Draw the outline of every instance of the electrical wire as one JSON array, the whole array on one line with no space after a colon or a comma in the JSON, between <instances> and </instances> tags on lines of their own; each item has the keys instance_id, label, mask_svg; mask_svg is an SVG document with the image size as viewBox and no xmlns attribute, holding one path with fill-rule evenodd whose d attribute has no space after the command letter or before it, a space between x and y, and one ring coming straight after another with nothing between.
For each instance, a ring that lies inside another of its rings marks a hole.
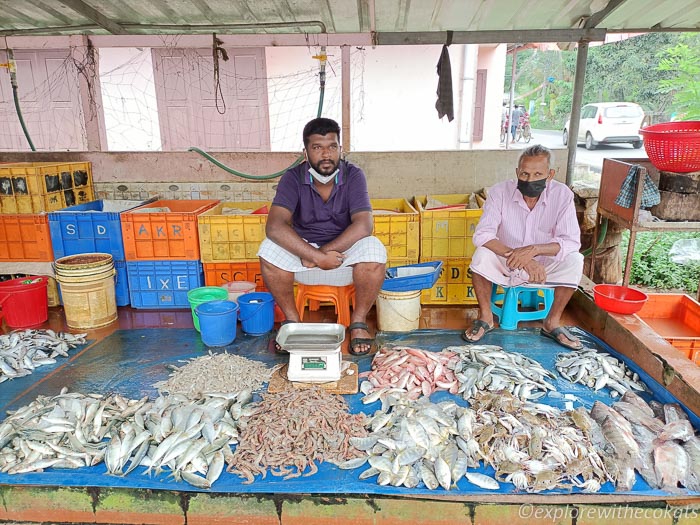
<instances>
[{"instance_id":1,"label":"electrical wire","mask_svg":"<svg viewBox=\"0 0 700 525\"><path fill-rule=\"evenodd\" d=\"M196 147L193 146L188 148L189 151L198 153L218 167L229 173L248 180L267 180L276 178L281 176L290 169L300 164L304 161L304 156L300 155L292 164L280 171L266 175L253 175L240 172L223 164L211 155ZM319 100L317 112L317 117L321 117L322 113L325 93L326 74L325 70L327 58L325 51L325 46L322 46L320 55L312 57L320 61L319 82L320 87L319 94Z\"/></svg>"}]
</instances>

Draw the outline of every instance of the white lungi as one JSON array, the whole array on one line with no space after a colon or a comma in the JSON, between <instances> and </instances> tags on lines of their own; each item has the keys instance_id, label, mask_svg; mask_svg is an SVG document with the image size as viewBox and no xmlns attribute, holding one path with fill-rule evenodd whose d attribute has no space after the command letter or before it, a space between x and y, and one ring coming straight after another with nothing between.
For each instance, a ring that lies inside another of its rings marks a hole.
<instances>
[{"instance_id":1,"label":"white lungi","mask_svg":"<svg viewBox=\"0 0 700 525\"><path fill-rule=\"evenodd\" d=\"M471 271L484 277L490 281L499 285L508 287L521 286L542 288L559 286L577 288L582 277L584 258L579 252L572 252L559 261L548 258L551 262L544 264L546 274L545 283L528 283L529 275L525 270L511 269L506 266L506 258L497 255L489 249L482 246L477 248L472 258L470 266Z\"/></svg>"},{"instance_id":2,"label":"white lungi","mask_svg":"<svg viewBox=\"0 0 700 525\"><path fill-rule=\"evenodd\" d=\"M338 286L344 286L352 283L352 268L354 264L365 262L386 263L387 257L386 249L378 238L370 236L361 239L344 252L346 256L340 267L330 270L324 270L317 268L308 268L303 265L300 258L268 239L264 239L259 248L257 255L271 264L288 272L294 272L296 282L312 285L319 284ZM317 248L316 243L308 243Z\"/></svg>"}]
</instances>

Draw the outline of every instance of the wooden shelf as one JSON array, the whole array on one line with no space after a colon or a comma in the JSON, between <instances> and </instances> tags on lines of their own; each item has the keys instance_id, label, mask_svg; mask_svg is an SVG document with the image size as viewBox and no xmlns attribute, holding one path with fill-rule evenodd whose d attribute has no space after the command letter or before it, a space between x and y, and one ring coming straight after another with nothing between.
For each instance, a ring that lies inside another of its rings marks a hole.
<instances>
[{"instance_id":1,"label":"wooden shelf","mask_svg":"<svg viewBox=\"0 0 700 525\"><path fill-rule=\"evenodd\" d=\"M659 172L648 159L617 159L605 158L603 165L599 194L596 225L592 242L592 251L589 277L593 277L598 234L601 218L605 218L631 231L623 275L623 286L629 286L630 272L637 232L644 231L668 232L673 231L700 231L700 222L672 222L668 221L640 222L639 215L641 204L643 187L640 183L648 173L653 179L658 180ZM638 173L636 188L631 207L627 208L617 205L615 201L631 166L636 164L641 167Z\"/></svg>"}]
</instances>

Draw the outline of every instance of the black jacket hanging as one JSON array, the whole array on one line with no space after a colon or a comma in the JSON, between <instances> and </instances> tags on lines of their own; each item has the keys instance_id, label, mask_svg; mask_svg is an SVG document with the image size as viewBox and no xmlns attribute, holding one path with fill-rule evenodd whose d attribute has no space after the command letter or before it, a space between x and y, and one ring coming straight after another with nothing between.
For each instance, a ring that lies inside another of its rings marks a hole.
<instances>
[{"instance_id":1,"label":"black jacket hanging","mask_svg":"<svg viewBox=\"0 0 700 525\"><path fill-rule=\"evenodd\" d=\"M443 45L440 58L437 65L438 82L437 91L437 100L435 106L440 119L446 115L450 123L454 118L453 99L451 67L448 49L448 45Z\"/></svg>"}]
</instances>

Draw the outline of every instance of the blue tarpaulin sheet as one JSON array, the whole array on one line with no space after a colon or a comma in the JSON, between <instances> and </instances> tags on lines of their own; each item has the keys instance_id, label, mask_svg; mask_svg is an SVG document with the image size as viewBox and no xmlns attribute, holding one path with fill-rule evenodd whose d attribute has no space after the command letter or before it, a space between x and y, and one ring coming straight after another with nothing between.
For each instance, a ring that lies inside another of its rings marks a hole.
<instances>
[{"instance_id":1,"label":"blue tarpaulin sheet","mask_svg":"<svg viewBox=\"0 0 700 525\"><path fill-rule=\"evenodd\" d=\"M153 383L167 379L169 372L165 365L183 366L183 361L200 356L208 351L195 329L162 329L119 330L102 340L72 351L70 357L55 364L39 368L34 374L0 384L0 414L27 405L39 395L55 395L65 386L72 392L91 393L117 393L132 398L158 395ZM378 485L375 478L359 481L358 476L369 465L353 470L342 470L333 465L322 463L316 475L286 480L269 475L263 480L259 475L254 483L245 485L237 475L224 472L209 492L230 493L279 493L437 495L465 496L496 493L517 494L513 484L502 483L499 491L486 490L473 485L463 478L449 493L441 489L431 491L420 486L412 489ZM167 471L158 476L142 475L146 467L139 467L127 476L120 477L107 475L105 464L73 470L49 469L43 472L11 475L0 472L0 484L12 485L66 486L195 491L200 490L184 482L178 482L168 477ZM487 334L480 343L498 345L509 351L520 352L538 361L546 368L553 371L556 354L568 351L531 329L513 331L495 330ZM378 333L377 343L410 346L431 351L439 351L446 347L464 345L457 330L417 330L409 333ZM586 346L607 352L620 359L642 379L652 392L641 394L647 401L655 399L663 403L678 402L674 397L632 361L620 355L600 340L583 330L573 329ZM268 350L272 334L256 337L239 334L235 341L227 347L212 351L231 353L262 361L270 365L286 362L286 358ZM573 408L582 405L589 409L596 400L609 404L614 401L606 388L596 392L587 387L558 378L554 383L559 393L557 397L544 397L539 401L565 409L565 400L560 394L574 395ZM373 413L380 407L380 402L364 405L361 401L362 393L345 396L351 412ZM650 488L638 474L632 492L636 495L660 496L668 493ZM343 356L348 360L357 362L360 372L370 370L371 356ZM451 397L466 405L461 399L444 392L437 392L430 397L435 403ZM689 412L690 421L696 429L700 427L700 418ZM613 485L606 482L600 493L615 493ZM478 472L493 475L492 467L482 467ZM548 493L580 492L576 487L572 490L555 490Z\"/></svg>"}]
</instances>

